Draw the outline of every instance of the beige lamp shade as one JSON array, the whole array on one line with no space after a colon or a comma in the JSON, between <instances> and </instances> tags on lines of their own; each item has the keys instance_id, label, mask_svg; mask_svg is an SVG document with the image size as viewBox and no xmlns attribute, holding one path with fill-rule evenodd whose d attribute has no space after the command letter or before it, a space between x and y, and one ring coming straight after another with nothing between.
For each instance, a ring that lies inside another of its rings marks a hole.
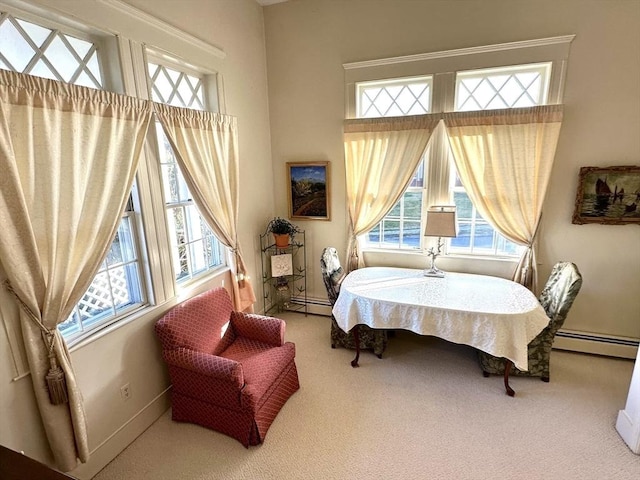
<instances>
[{"instance_id":1,"label":"beige lamp shade","mask_svg":"<svg viewBox=\"0 0 640 480\"><path fill-rule=\"evenodd\" d=\"M455 206L432 206L427 213L426 224L424 235L426 236L441 237L457 237L456 220L456 213Z\"/></svg>"}]
</instances>

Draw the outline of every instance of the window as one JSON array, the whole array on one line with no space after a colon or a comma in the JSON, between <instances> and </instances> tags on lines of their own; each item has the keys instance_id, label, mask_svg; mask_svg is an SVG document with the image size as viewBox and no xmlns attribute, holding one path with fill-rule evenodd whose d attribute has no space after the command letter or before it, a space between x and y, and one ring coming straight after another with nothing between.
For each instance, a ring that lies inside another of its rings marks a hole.
<instances>
[{"instance_id":1,"label":"window","mask_svg":"<svg viewBox=\"0 0 640 480\"><path fill-rule=\"evenodd\" d=\"M89 37L79 38L53 28L48 28L4 13L0 17L0 43L9 46L0 52L0 64L1 68L92 88L103 89L103 84L96 43ZM57 327L68 341L78 338L90 331L115 321L119 316L130 312L146 303L146 296L142 273L134 215L133 201L131 197L115 238L108 253L92 283L69 317Z\"/></svg>"},{"instance_id":2,"label":"window","mask_svg":"<svg viewBox=\"0 0 640 480\"><path fill-rule=\"evenodd\" d=\"M58 30L44 27L3 13L0 17L0 42L3 46L0 56L0 68L4 69L88 87L102 89L102 83L96 45L90 40L78 38L64 33Z\"/></svg>"},{"instance_id":3,"label":"window","mask_svg":"<svg viewBox=\"0 0 640 480\"><path fill-rule=\"evenodd\" d=\"M462 111L528 107L545 104L548 92L551 64L546 63L511 67L456 72L455 111ZM454 202L457 208L458 228L458 236L449 240L449 252L454 253L502 256L519 256L525 248L501 236L476 210L458 177L452 163L452 167L455 177L452 189Z\"/></svg>"},{"instance_id":4,"label":"window","mask_svg":"<svg viewBox=\"0 0 640 480\"><path fill-rule=\"evenodd\" d=\"M547 102L550 80L551 62L544 63L476 70L468 70L422 77L412 77L356 83L356 116L360 118L411 115L431 113L431 104L441 105L443 110L465 111L538 106ZM425 176L425 166L428 162L449 163L451 175L450 199L457 207L459 233L456 238L449 240L449 252L464 254L502 256L518 256L524 248L506 239L494 230L488 222L479 215L456 174L453 159L443 129L435 129L430 145L438 144L437 148L429 147L403 196L382 221L367 234L367 247L376 248L414 250L422 248L422 226L428 205L424 204L427 190L433 187Z\"/></svg>"},{"instance_id":5,"label":"window","mask_svg":"<svg viewBox=\"0 0 640 480\"><path fill-rule=\"evenodd\" d=\"M159 122L156 122L156 136L158 144L158 156L161 167L166 214L170 234L174 274L177 282L184 282L218 267L224 263L222 246L197 210L185 180L179 168L172 148ZM148 62L148 71L152 97L154 101L203 111L205 107L203 79L195 75L158 63Z\"/></svg>"},{"instance_id":6,"label":"window","mask_svg":"<svg viewBox=\"0 0 640 480\"><path fill-rule=\"evenodd\" d=\"M432 76L409 79L392 80L380 82L380 81L359 83L357 87L357 109L359 118L383 117L413 115L430 113L432 81Z\"/></svg>"},{"instance_id":7,"label":"window","mask_svg":"<svg viewBox=\"0 0 640 480\"><path fill-rule=\"evenodd\" d=\"M363 118L415 115L430 113L431 104L432 76L385 81L365 82L357 84L357 116ZM421 162L414 175L407 190L399 201L380 223L368 233L368 245L380 248L400 248L419 249L421 245L422 200L424 185L424 162Z\"/></svg>"}]
</instances>

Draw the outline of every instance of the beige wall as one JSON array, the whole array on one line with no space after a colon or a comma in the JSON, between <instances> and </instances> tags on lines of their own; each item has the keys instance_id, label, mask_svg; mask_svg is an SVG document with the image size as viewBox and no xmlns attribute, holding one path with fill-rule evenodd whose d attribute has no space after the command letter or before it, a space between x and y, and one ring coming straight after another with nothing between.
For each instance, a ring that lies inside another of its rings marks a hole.
<instances>
[{"instance_id":1,"label":"beige wall","mask_svg":"<svg viewBox=\"0 0 640 480\"><path fill-rule=\"evenodd\" d=\"M308 230L311 296L323 297L323 287L317 263L323 246L335 245L344 256L346 249L346 222L341 121L345 112L344 63L573 34L564 99L566 110L542 222L539 256L541 277L544 281L554 263L561 260L575 261L584 275L584 284L565 325L565 329L640 339L640 228L636 226L571 225L579 168L583 166L640 165L640 3L636 0L541 0L521 3L508 0L344 0L291 1L265 8L265 18L276 211L286 215L285 165L286 161L327 160L332 161L332 218L330 222L297 222ZM498 262L454 261L451 269L509 275L514 265ZM405 257L398 261L405 265L426 266L426 258ZM376 262L390 264L395 260L389 256L369 256Z\"/></svg>"},{"instance_id":2,"label":"beige wall","mask_svg":"<svg viewBox=\"0 0 640 480\"><path fill-rule=\"evenodd\" d=\"M221 58L201 52L178 40L169 42L133 16L123 20L117 13L110 14L105 4L91 0L33 0L30 5L44 6L63 16L71 15L83 23L104 28L147 43L188 59L198 65L220 73L223 79L225 112L238 117L239 133L240 172L244 194L240 200L240 217L239 234L251 276L256 279L261 278L256 272L258 234L262 233L274 211L270 149L265 50L262 8L253 0L132 0L128 3L223 50L226 57ZM85 400L91 460L71 473L79 478L88 479L112 459L168 408L167 390L169 383L153 329L156 319L181 298L171 300L149 313L81 346L72 349L72 357L79 385ZM0 327L0 443L44 462L51 461L43 429L36 409L30 375L17 379L5 330ZM198 288L195 293L214 285L229 284L229 272L225 272ZM130 383L132 397L125 402L120 394L120 386ZM8 321L15 325L15 310ZM7 302L7 297L0 294L0 301ZM1 314L8 315L4 307Z\"/></svg>"}]
</instances>

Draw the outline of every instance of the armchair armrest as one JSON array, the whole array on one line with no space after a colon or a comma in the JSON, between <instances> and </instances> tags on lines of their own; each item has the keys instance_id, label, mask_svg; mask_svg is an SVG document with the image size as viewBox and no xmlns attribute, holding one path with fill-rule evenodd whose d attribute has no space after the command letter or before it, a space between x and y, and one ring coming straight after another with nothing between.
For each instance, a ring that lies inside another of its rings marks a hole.
<instances>
[{"instance_id":1,"label":"armchair armrest","mask_svg":"<svg viewBox=\"0 0 640 480\"><path fill-rule=\"evenodd\" d=\"M255 314L234 311L231 314L231 323L236 334L243 337L252 339L271 344L275 346L281 346L284 344L285 328L285 322L281 319Z\"/></svg>"},{"instance_id":2,"label":"armchair armrest","mask_svg":"<svg viewBox=\"0 0 640 480\"><path fill-rule=\"evenodd\" d=\"M215 378L231 382L241 388L244 384L244 375L242 365L238 362L230 359L188 349L180 347L174 350L163 351L163 356L167 364L188 370L208 377Z\"/></svg>"}]
</instances>

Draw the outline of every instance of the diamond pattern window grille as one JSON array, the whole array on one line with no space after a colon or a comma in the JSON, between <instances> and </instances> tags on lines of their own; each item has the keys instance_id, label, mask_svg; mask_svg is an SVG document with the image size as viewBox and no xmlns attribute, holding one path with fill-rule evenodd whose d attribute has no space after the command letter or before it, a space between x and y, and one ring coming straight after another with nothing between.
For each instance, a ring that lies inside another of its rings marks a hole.
<instances>
[{"instance_id":1,"label":"diamond pattern window grille","mask_svg":"<svg viewBox=\"0 0 640 480\"><path fill-rule=\"evenodd\" d=\"M190 108L198 110L205 110L202 79L173 69L162 65L150 63L148 65L149 75L152 86L152 96L154 101L174 106Z\"/></svg>"},{"instance_id":2,"label":"diamond pattern window grille","mask_svg":"<svg viewBox=\"0 0 640 480\"><path fill-rule=\"evenodd\" d=\"M399 81L367 82L358 84L357 100L358 98L357 113L357 118L367 118L401 116L425 114L430 112L431 104L432 76L413 79L408 79Z\"/></svg>"},{"instance_id":3,"label":"diamond pattern window grille","mask_svg":"<svg viewBox=\"0 0 640 480\"><path fill-rule=\"evenodd\" d=\"M159 122L156 122L156 132L166 206L167 219L171 235L172 255L176 282L182 283L224 263L221 246L214 234L197 210L186 182L178 166L173 149ZM204 89L202 79L160 64L149 62L148 69L152 94L154 101L180 107L204 110Z\"/></svg>"},{"instance_id":4,"label":"diamond pattern window grille","mask_svg":"<svg viewBox=\"0 0 640 480\"><path fill-rule=\"evenodd\" d=\"M50 29L12 16L3 12L0 16L0 44L4 45L0 52L0 68L47 78L63 82L99 89L103 88L98 59L98 51L96 45L91 42L71 36L55 29Z\"/></svg>"},{"instance_id":5,"label":"diamond pattern window grille","mask_svg":"<svg viewBox=\"0 0 640 480\"><path fill-rule=\"evenodd\" d=\"M528 107L544 104L546 100L546 96L550 64L538 64L525 67L505 69L505 68L457 73L456 82L456 111L465 111Z\"/></svg>"}]
</instances>

